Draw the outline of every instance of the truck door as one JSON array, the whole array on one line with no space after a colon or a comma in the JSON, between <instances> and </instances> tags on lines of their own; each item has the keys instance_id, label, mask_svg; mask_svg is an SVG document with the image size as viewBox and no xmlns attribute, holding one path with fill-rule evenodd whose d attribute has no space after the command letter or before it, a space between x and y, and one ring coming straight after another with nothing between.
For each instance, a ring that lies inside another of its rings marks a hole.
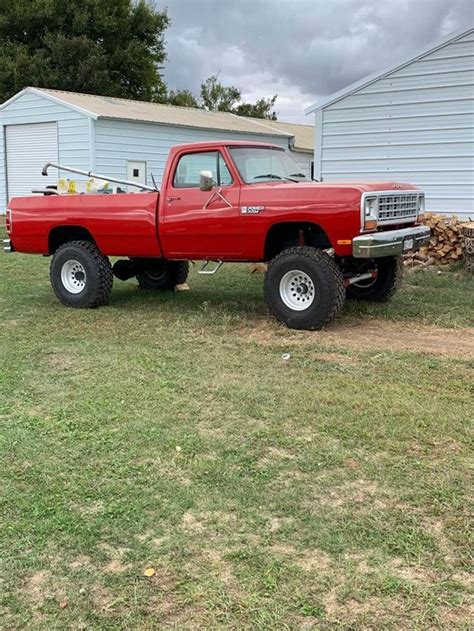
<instances>
[{"instance_id":1,"label":"truck door","mask_svg":"<svg viewBox=\"0 0 474 631\"><path fill-rule=\"evenodd\" d=\"M238 258L242 251L239 209L240 186L231 173L221 152L217 150L204 151L200 150L179 155L166 189L162 207L162 215L160 219L160 238L163 248L167 255L175 258L182 257L188 259L227 259ZM199 189L200 171L211 171L216 185L210 192L204 192Z\"/></svg>"}]
</instances>

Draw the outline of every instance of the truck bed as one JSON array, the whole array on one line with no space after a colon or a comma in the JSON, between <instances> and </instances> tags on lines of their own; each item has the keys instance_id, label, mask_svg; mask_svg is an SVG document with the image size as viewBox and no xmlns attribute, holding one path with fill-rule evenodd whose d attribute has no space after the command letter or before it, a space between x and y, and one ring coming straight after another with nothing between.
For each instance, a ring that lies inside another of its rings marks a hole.
<instances>
[{"instance_id":1,"label":"truck bed","mask_svg":"<svg viewBox=\"0 0 474 631\"><path fill-rule=\"evenodd\" d=\"M92 235L101 252L108 256L158 257L162 255L157 232L157 213L159 198L159 192L145 192L147 193L33 196L12 198L7 211L11 208L13 219L10 236L11 242L14 250L30 253L47 254L51 253L51 241L54 237L54 228L68 226L72 230L77 227Z\"/></svg>"}]
</instances>

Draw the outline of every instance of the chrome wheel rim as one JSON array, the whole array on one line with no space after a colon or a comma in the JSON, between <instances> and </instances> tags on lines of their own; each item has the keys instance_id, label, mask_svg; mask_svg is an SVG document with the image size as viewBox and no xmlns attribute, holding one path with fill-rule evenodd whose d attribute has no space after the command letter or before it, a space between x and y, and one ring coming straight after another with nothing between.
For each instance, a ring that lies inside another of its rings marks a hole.
<instances>
[{"instance_id":1,"label":"chrome wheel rim","mask_svg":"<svg viewBox=\"0 0 474 631\"><path fill-rule=\"evenodd\" d=\"M284 304L292 310L298 311L302 311L309 308L313 302L315 297L315 288L312 280L306 273L300 270L291 270L282 277L279 288L281 298Z\"/></svg>"},{"instance_id":2,"label":"chrome wheel rim","mask_svg":"<svg viewBox=\"0 0 474 631\"><path fill-rule=\"evenodd\" d=\"M61 281L64 287L69 293L78 294L83 291L86 285L86 281L87 279L85 270L83 266L79 261L73 259L65 262L61 269Z\"/></svg>"}]
</instances>

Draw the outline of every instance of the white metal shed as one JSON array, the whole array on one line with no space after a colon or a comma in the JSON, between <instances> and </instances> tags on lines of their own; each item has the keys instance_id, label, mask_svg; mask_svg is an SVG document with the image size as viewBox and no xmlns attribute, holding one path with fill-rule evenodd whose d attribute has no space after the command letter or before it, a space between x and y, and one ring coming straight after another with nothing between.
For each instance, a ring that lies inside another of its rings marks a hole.
<instances>
[{"instance_id":1,"label":"white metal shed","mask_svg":"<svg viewBox=\"0 0 474 631\"><path fill-rule=\"evenodd\" d=\"M306 112L315 116L315 140L314 177L325 181L358 180L412 182L426 190L426 206L429 211L451 213L464 217L474 217L474 27L452 34L394 67L366 77L308 108Z\"/></svg>"},{"instance_id":2,"label":"white metal shed","mask_svg":"<svg viewBox=\"0 0 474 631\"><path fill-rule=\"evenodd\" d=\"M15 195L29 195L32 188L43 188L45 184L58 180L58 173L51 169L47 178L41 175L41 166L50 161L119 178L151 184L151 172L160 183L170 147L176 144L210 140L239 140L260 141L280 145L289 152L304 172L309 175L313 158L313 130L308 126L241 117L228 113L216 112L108 97L28 87L0 106L0 213L4 212L9 198Z\"/></svg>"}]
</instances>

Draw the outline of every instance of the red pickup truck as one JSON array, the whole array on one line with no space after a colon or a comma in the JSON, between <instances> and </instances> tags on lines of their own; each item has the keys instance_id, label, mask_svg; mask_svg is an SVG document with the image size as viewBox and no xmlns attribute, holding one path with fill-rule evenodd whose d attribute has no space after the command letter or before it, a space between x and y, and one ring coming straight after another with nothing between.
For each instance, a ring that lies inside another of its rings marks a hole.
<instances>
[{"instance_id":1,"label":"red pickup truck","mask_svg":"<svg viewBox=\"0 0 474 631\"><path fill-rule=\"evenodd\" d=\"M230 141L198 143L176 146L170 151L162 182L162 189L134 193L57 195L57 191L46 189L45 195L11 199L7 208L6 223L9 239L4 242L4 250L52 256L50 276L53 289L60 302L73 307L96 307L107 303L114 277L124 280L136 276L140 288L166 290L186 281L189 260L203 260L202 273L212 273L224 262L268 262L264 283L265 301L271 313L291 328L318 329L328 323L341 310L345 297L372 300L386 300L392 294L401 274L401 256L403 252L417 249L429 239L429 229L423 225L424 193L414 186L392 182L366 183L320 183L309 180L284 150L268 144ZM108 257L124 257L112 266Z\"/></svg>"}]
</instances>

